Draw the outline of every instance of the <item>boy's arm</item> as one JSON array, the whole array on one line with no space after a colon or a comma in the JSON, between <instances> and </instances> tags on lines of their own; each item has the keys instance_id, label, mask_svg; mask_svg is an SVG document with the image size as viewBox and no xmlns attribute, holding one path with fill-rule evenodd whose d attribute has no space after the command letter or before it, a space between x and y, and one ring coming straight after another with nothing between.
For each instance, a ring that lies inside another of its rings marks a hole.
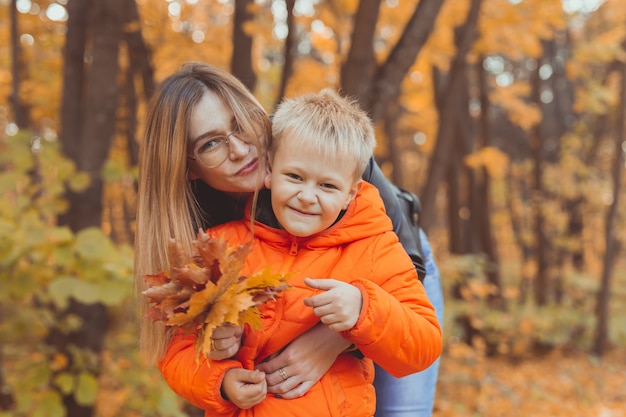
<instances>
[{"instance_id":1,"label":"boy's arm","mask_svg":"<svg viewBox=\"0 0 626 417\"><path fill-rule=\"evenodd\" d=\"M232 368L226 371L221 388L222 397L229 399L233 403L240 409L249 409L260 403L266 398L267 390L267 385L264 373L258 370L251 371L246 369Z\"/></svg>"},{"instance_id":2,"label":"boy's arm","mask_svg":"<svg viewBox=\"0 0 626 417\"><path fill-rule=\"evenodd\" d=\"M196 335L192 334L185 336L180 333L174 335L163 358L157 366L171 389L187 401L204 410L210 410L215 416L233 416L238 410L237 406L222 397L220 390L225 373L230 369L243 367L240 362L233 360L210 361L202 357L197 363L195 344Z\"/></svg>"},{"instance_id":3,"label":"boy's arm","mask_svg":"<svg viewBox=\"0 0 626 417\"><path fill-rule=\"evenodd\" d=\"M357 346L360 351L394 376L399 377L423 370L433 363L440 355L442 350L442 334L434 309L425 292L423 285L416 278L416 273L399 243L392 233L386 233L375 238L364 251L363 255L373 258L364 264L373 265L373 270L365 271L357 271L358 276L371 278L357 278L350 283L359 288L363 297L361 312L354 328L341 333L346 339Z\"/></svg>"}]
</instances>

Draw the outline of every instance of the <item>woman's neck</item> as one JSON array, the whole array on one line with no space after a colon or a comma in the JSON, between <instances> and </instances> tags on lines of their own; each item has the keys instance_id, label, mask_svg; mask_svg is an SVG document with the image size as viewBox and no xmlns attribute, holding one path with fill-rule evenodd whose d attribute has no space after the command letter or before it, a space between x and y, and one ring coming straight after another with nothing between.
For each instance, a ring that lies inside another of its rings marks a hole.
<instances>
[{"instance_id":1,"label":"woman's neck","mask_svg":"<svg viewBox=\"0 0 626 417\"><path fill-rule=\"evenodd\" d=\"M224 192L224 194L228 196L230 201L234 207L238 207L242 205L245 206L246 203L250 197L252 197L253 193L251 192Z\"/></svg>"},{"instance_id":2,"label":"woman's neck","mask_svg":"<svg viewBox=\"0 0 626 417\"><path fill-rule=\"evenodd\" d=\"M236 213L236 218L240 218L243 217L243 213L245 209L247 203L249 199L253 196L253 192L229 193L225 192L224 194L228 197L228 201L230 206L234 213Z\"/></svg>"}]
</instances>

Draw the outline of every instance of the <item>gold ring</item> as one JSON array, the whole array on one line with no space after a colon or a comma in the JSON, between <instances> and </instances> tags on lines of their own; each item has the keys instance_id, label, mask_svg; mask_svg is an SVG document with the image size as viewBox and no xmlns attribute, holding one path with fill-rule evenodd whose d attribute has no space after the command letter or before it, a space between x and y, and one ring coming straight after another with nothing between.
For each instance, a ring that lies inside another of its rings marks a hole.
<instances>
[{"instance_id":1,"label":"gold ring","mask_svg":"<svg viewBox=\"0 0 626 417\"><path fill-rule=\"evenodd\" d=\"M283 379L284 380L288 379L288 377L284 369L285 368L279 368L278 372L279 374Z\"/></svg>"},{"instance_id":2,"label":"gold ring","mask_svg":"<svg viewBox=\"0 0 626 417\"><path fill-rule=\"evenodd\" d=\"M212 337L210 340L211 341L210 343L211 351L215 351L217 350L215 346L215 341Z\"/></svg>"}]
</instances>

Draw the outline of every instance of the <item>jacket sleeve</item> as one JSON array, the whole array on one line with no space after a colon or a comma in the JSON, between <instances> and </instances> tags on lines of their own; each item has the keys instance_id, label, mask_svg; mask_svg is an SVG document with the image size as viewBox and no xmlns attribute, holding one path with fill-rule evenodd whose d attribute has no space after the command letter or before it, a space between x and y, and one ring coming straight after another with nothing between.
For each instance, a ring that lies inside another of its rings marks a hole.
<instances>
[{"instance_id":1,"label":"jacket sleeve","mask_svg":"<svg viewBox=\"0 0 626 417\"><path fill-rule=\"evenodd\" d=\"M342 332L343 337L355 345L367 357L371 359L388 372L397 377L404 376L427 369L442 353L442 333L434 308L428 298L422 283L416 279L416 273L393 233L389 232L375 238L363 255L372 258L357 264L368 264L372 269L368 271L356 271L360 277L375 277L371 279L358 278L350 283L360 289L363 299L362 309L358 321L352 329Z\"/></svg>"},{"instance_id":2,"label":"jacket sleeve","mask_svg":"<svg viewBox=\"0 0 626 417\"><path fill-rule=\"evenodd\" d=\"M212 361L202 357L199 363L196 359L195 334L184 336L179 332L172 339L163 358L158 365L159 369L170 388L184 399L215 416L234 416L239 409L232 403L222 398L220 390L225 372L230 369L243 367L240 362L232 360Z\"/></svg>"},{"instance_id":3,"label":"jacket sleeve","mask_svg":"<svg viewBox=\"0 0 626 417\"><path fill-rule=\"evenodd\" d=\"M419 245L412 232L410 223L403 214L394 189L394 185L389 182L373 158L371 158L363 175L363 179L375 186L378 190L383 201L387 215L392 221L394 231L398 237L405 251L410 257L420 280L423 280L426 274L424 260Z\"/></svg>"}]
</instances>

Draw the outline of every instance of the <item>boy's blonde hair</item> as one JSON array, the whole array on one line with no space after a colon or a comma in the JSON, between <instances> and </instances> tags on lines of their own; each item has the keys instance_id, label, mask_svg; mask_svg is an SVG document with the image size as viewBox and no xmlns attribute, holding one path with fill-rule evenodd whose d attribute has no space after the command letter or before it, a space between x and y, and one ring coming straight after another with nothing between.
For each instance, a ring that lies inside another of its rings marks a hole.
<instances>
[{"instance_id":1,"label":"boy's blonde hair","mask_svg":"<svg viewBox=\"0 0 626 417\"><path fill-rule=\"evenodd\" d=\"M367 114L361 109L356 101L340 95L332 89L325 89L317 93L304 94L293 98L284 99L279 105L273 117L272 124L273 141L267 150L270 164L280 144L288 135L290 140L298 140L301 146L302 152L321 155L323 159L343 164L352 159L356 165L354 175L355 182L360 179L373 153L376 143L373 125Z\"/></svg>"}]
</instances>

